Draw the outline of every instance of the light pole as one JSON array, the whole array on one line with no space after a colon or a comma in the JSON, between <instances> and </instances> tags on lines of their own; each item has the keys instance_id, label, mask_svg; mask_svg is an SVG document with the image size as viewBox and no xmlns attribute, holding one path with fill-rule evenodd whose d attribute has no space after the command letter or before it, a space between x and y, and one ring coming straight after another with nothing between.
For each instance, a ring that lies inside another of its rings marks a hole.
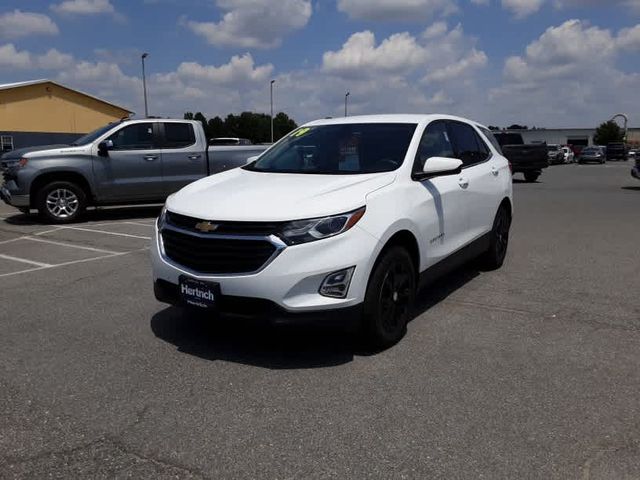
<instances>
[{"instance_id":1,"label":"light pole","mask_svg":"<svg viewBox=\"0 0 640 480\"><path fill-rule=\"evenodd\" d=\"M274 116L273 107L273 88L275 81L276 80L271 80L270 85L270 118L271 138L271 142L273 145L274 141L274 119L273 114Z\"/></svg>"},{"instance_id":2,"label":"light pole","mask_svg":"<svg viewBox=\"0 0 640 480\"><path fill-rule=\"evenodd\" d=\"M345 95L345 117L349 116L348 115L348 98L350 94L350 93L348 90Z\"/></svg>"},{"instance_id":3,"label":"light pole","mask_svg":"<svg viewBox=\"0 0 640 480\"><path fill-rule=\"evenodd\" d=\"M145 59L150 55L147 53L143 53L141 57L142 65L143 88L144 96L145 118L149 118L148 108L147 91L146 84L145 63Z\"/></svg>"}]
</instances>

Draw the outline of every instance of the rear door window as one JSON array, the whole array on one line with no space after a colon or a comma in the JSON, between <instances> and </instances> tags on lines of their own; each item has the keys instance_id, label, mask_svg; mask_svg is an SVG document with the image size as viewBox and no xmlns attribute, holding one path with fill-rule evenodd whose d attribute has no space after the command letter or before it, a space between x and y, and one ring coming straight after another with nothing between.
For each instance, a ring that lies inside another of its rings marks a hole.
<instances>
[{"instance_id":1,"label":"rear door window","mask_svg":"<svg viewBox=\"0 0 640 480\"><path fill-rule=\"evenodd\" d=\"M184 148L195 144L195 133L192 124L186 123L164 123L164 135L163 148L169 149Z\"/></svg>"}]
</instances>

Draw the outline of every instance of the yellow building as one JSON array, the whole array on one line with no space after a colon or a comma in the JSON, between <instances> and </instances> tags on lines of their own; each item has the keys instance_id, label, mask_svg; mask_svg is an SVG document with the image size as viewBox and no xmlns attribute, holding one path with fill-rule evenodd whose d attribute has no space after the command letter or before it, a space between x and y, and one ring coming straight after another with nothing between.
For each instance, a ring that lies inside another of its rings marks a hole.
<instances>
[{"instance_id":1,"label":"yellow building","mask_svg":"<svg viewBox=\"0 0 640 480\"><path fill-rule=\"evenodd\" d=\"M60 143L69 143L81 136L101 126L130 116L132 112L124 108L49 80L36 80L18 83L0 84L0 150L5 151L30 146Z\"/></svg>"}]
</instances>

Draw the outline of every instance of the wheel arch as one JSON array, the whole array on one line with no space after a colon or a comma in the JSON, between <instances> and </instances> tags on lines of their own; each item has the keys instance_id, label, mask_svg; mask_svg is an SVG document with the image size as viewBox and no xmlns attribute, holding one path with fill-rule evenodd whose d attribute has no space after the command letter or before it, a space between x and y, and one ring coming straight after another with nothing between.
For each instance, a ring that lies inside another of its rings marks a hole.
<instances>
[{"instance_id":1,"label":"wheel arch","mask_svg":"<svg viewBox=\"0 0 640 480\"><path fill-rule=\"evenodd\" d=\"M53 171L43 173L37 177L31 182L30 191L30 203L33 208L36 205L37 195L40 189L51 182L60 181L67 181L77 184L85 192L88 203L92 203L94 199L94 196L88 181L82 174L74 171Z\"/></svg>"},{"instance_id":2,"label":"wheel arch","mask_svg":"<svg viewBox=\"0 0 640 480\"><path fill-rule=\"evenodd\" d=\"M388 250L395 246L399 246L406 249L410 255L415 268L416 275L419 275L420 265L420 249L415 235L409 230L403 229L394 233L386 242L378 254L371 270L373 272L383 256Z\"/></svg>"}]
</instances>

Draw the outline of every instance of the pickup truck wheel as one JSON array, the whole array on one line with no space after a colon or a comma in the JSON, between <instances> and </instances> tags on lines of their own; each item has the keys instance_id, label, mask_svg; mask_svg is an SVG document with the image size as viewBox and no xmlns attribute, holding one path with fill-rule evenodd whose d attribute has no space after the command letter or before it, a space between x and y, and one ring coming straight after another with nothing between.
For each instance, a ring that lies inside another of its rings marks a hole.
<instances>
[{"instance_id":1,"label":"pickup truck wheel","mask_svg":"<svg viewBox=\"0 0 640 480\"><path fill-rule=\"evenodd\" d=\"M38 191L36 202L39 213L42 218L51 223L61 224L74 222L82 215L86 207L86 195L82 188L74 183L66 181L56 181L46 185Z\"/></svg>"},{"instance_id":2,"label":"pickup truck wheel","mask_svg":"<svg viewBox=\"0 0 640 480\"><path fill-rule=\"evenodd\" d=\"M501 206L498 211L494 220L492 231L490 233L490 245L487 251L482 255L481 260L483 267L488 270L496 270L502 266L507 253L509 238L509 233L511 222L511 217L506 207Z\"/></svg>"},{"instance_id":3,"label":"pickup truck wheel","mask_svg":"<svg viewBox=\"0 0 640 480\"><path fill-rule=\"evenodd\" d=\"M371 275L364 302L363 325L368 345L374 348L386 348L395 344L405 335L408 322L413 311L416 287L415 267L409 253L403 247L391 247L379 260Z\"/></svg>"},{"instance_id":4,"label":"pickup truck wheel","mask_svg":"<svg viewBox=\"0 0 640 480\"><path fill-rule=\"evenodd\" d=\"M535 172L526 172L528 173L524 173L525 180L530 183L532 183L536 181L539 178L540 174Z\"/></svg>"}]
</instances>

